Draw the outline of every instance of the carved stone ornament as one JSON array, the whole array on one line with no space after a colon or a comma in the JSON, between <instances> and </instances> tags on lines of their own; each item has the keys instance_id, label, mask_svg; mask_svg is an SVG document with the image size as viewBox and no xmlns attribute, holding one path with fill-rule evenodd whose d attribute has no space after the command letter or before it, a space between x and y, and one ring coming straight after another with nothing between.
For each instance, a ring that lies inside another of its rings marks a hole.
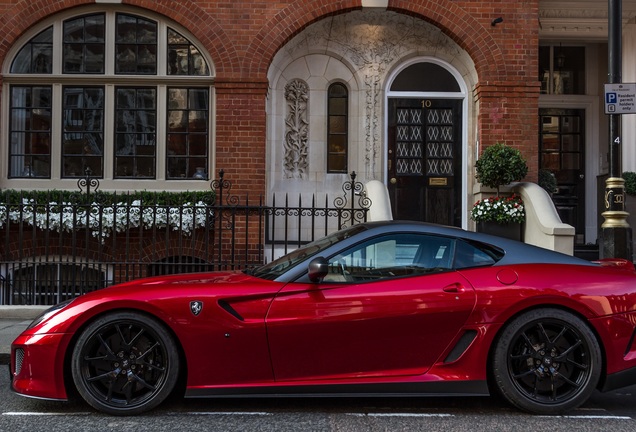
<instances>
[{"instance_id":1,"label":"carved stone ornament","mask_svg":"<svg viewBox=\"0 0 636 432\"><path fill-rule=\"evenodd\" d=\"M307 84L303 80L296 79L289 82L285 87L285 97L287 105L287 115L285 119L284 150L284 170L286 178L305 178L308 170L308 147L309 125L307 117L307 110L309 95L309 89Z\"/></svg>"}]
</instances>

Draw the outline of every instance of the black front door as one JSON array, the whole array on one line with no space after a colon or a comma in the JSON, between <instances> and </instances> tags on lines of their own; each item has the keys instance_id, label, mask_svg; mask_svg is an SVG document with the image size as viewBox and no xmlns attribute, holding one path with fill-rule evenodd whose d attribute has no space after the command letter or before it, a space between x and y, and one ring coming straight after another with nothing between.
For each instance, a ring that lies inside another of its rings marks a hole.
<instances>
[{"instance_id":1,"label":"black front door","mask_svg":"<svg viewBox=\"0 0 636 432\"><path fill-rule=\"evenodd\" d=\"M388 164L389 191L394 219L423 221L448 225L461 226L461 205L460 201L461 185L461 99L420 99L394 98L389 100Z\"/></svg>"}]
</instances>

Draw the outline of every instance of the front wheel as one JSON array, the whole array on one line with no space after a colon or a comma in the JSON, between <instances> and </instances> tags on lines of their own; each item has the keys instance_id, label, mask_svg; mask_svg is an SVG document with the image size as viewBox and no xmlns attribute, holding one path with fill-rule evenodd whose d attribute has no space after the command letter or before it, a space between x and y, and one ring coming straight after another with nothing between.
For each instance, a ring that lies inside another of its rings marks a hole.
<instances>
[{"instance_id":1,"label":"front wheel","mask_svg":"<svg viewBox=\"0 0 636 432\"><path fill-rule=\"evenodd\" d=\"M119 312L103 316L88 326L81 334L74 348L72 356L72 376L79 393L91 406L105 413L116 415L132 415L147 411L157 406L173 391L177 380L179 367L179 356L172 337L161 323L145 315L132 312Z\"/></svg>"},{"instance_id":2,"label":"front wheel","mask_svg":"<svg viewBox=\"0 0 636 432\"><path fill-rule=\"evenodd\" d=\"M596 337L584 321L572 314L558 309L538 309L522 314L505 327L496 345L493 360L493 373L498 389L506 399L518 408L534 413L547 415L561 413L577 407L588 399L598 384L601 373L601 351Z\"/></svg>"}]
</instances>

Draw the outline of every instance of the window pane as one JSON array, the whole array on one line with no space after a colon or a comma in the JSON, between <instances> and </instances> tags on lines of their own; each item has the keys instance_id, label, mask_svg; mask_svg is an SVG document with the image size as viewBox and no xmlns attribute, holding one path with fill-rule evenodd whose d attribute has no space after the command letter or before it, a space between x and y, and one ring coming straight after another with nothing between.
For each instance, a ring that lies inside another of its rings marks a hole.
<instances>
[{"instance_id":1,"label":"window pane","mask_svg":"<svg viewBox=\"0 0 636 432\"><path fill-rule=\"evenodd\" d=\"M169 75L191 75L200 76L209 75L209 69L207 63L197 48L191 44L189 40L177 32L172 29L168 29L168 65L167 69Z\"/></svg>"},{"instance_id":2,"label":"window pane","mask_svg":"<svg viewBox=\"0 0 636 432\"><path fill-rule=\"evenodd\" d=\"M328 90L328 106L327 139L327 172L332 173L346 173L348 168L347 166L348 152L348 93L346 88L343 84L335 83L330 86Z\"/></svg>"},{"instance_id":3,"label":"window pane","mask_svg":"<svg viewBox=\"0 0 636 432\"><path fill-rule=\"evenodd\" d=\"M105 17L102 13L97 15L85 16L65 21L63 27L63 73L71 73L104 74L105 52Z\"/></svg>"},{"instance_id":4,"label":"window pane","mask_svg":"<svg viewBox=\"0 0 636 432\"><path fill-rule=\"evenodd\" d=\"M15 57L11 66L11 73L29 73L48 74L52 73L52 47L53 27L49 27L29 41L20 51Z\"/></svg>"},{"instance_id":5,"label":"window pane","mask_svg":"<svg viewBox=\"0 0 636 432\"><path fill-rule=\"evenodd\" d=\"M50 145L51 139L51 86L11 86L9 149L9 178L39 177L48 178L50 174L51 151Z\"/></svg>"},{"instance_id":6,"label":"window pane","mask_svg":"<svg viewBox=\"0 0 636 432\"><path fill-rule=\"evenodd\" d=\"M122 74L153 75L157 73L157 23L152 21L133 16L121 14L117 14L116 23L115 68L115 73Z\"/></svg>"},{"instance_id":7,"label":"window pane","mask_svg":"<svg viewBox=\"0 0 636 432\"><path fill-rule=\"evenodd\" d=\"M167 178L172 179L202 178L207 180L209 121L208 103L209 89L168 88L168 127Z\"/></svg>"},{"instance_id":8,"label":"window pane","mask_svg":"<svg viewBox=\"0 0 636 432\"><path fill-rule=\"evenodd\" d=\"M539 79L541 83L541 93L552 94L585 94L585 47L565 47L561 45L552 45L539 47Z\"/></svg>"},{"instance_id":9,"label":"window pane","mask_svg":"<svg viewBox=\"0 0 636 432\"><path fill-rule=\"evenodd\" d=\"M347 118L344 116L335 116L331 115L333 116L329 116L329 129L330 133L337 134L341 134L346 133L347 129Z\"/></svg>"},{"instance_id":10,"label":"window pane","mask_svg":"<svg viewBox=\"0 0 636 432\"><path fill-rule=\"evenodd\" d=\"M156 170L156 88L116 88L116 116L115 135L116 139L115 152L115 178L154 178Z\"/></svg>"},{"instance_id":11,"label":"window pane","mask_svg":"<svg viewBox=\"0 0 636 432\"><path fill-rule=\"evenodd\" d=\"M62 149L62 178L84 176L88 167L91 171L91 175L98 177L103 177L103 155L104 91L103 87L65 87L63 91L63 126Z\"/></svg>"}]
</instances>

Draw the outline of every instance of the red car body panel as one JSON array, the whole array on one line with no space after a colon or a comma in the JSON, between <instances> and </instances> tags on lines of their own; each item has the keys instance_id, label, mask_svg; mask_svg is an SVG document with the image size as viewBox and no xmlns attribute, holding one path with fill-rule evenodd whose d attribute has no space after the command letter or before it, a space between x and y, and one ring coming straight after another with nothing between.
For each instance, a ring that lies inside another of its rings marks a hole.
<instances>
[{"instance_id":1,"label":"red car body panel","mask_svg":"<svg viewBox=\"0 0 636 432\"><path fill-rule=\"evenodd\" d=\"M431 367L469 318L475 305L475 293L469 283L459 273L450 272L405 279L398 287L393 281L383 281L372 284L323 285L309 284L288 284L275 299L267 316L267 324L274 372L277 381L358 378L382 376L386 377L424 374Z\"/></svg>"}]
</instances>

